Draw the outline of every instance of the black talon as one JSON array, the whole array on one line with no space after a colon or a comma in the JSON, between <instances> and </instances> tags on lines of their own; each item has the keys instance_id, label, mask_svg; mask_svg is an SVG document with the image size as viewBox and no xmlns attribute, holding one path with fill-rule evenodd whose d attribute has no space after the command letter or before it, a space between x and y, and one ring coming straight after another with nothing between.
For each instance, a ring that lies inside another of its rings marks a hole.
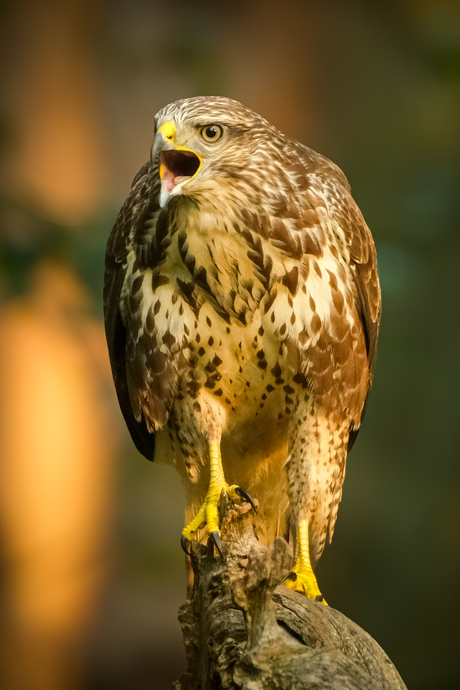
<instances>
[{"instance_id":1,"label":"black talon","mask_svg":"<svg viewBox=\"0 0 460 690\"><path fill-rule=\"evenodd\" d=\"M255 512L256 510L257 512L257 508L251 496L247 491L240 487L235 487L235 492L242 498L246 501L250 503Z\"/></svg>"},{"instance_id":2,"label":"black talon","mask_svg":"<svg viewBox=\"0 0 460 690\"><path fill-rule=\"evenodd\" d=\"M321 594L315 597L315 601L318 602L323 602L324 598L325 597Z\"/></svg>"},{"instance_id":3,"label":"black talon","mask_svg":"<svg viewBox=\"0 0 460 690\"><path fill-rule=\"evenodd\" d=\"M297 575L294 571L291 571L282 579L281 584L282 584L288 580L295 582L297 581Z\"/></svg>"},{"instance_id":4,"label":"black talon","mask_svg":"<svg viewBox=\"0 0 460 690\"><path fill-rule=\"evenodd\" d=\"M181 546L184 552L189 556L191 556L191 552L188 550L188 546L189 542L185 535L182 535L181 538Z\"/></svg>"},{"instance_id":5,"label":"black talon","mask_svg":"<svg viewBox=\"0 0 460 690\"><path fill-rule=\"evenodd\" d=\"M253 525L253 530L255 538L259 541L259 539L257 529L255 525Z\"/></svg>"},{"instance_id":6,"label":"black talon","mask_svg":"<svg viewBox=\"0 0 460 690\"><path fill-rule=\"evenodd\" d=\"M221 540L219 535L217 531L213 531L209 534L212 539L222 559L224 558L224 554L223 553Z\"/></svg>"}]
</instances>

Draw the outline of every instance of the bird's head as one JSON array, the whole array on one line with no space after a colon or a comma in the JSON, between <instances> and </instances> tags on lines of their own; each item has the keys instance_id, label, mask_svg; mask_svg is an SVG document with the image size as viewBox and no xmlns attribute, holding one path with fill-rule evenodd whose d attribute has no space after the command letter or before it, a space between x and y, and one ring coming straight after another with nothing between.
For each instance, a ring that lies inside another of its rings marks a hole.
<instances>
[{"instance_id":1,"label":"bird's head","mask_svg":"<svg viewBox=\"0 0 460 690\"><path fill-rule=\"evenodd\" d=\"M162 109L155 117L156 131L151 153L152 163L158 168L161 181L160 206L164 207L172 197L182 194L194 194L209 188L210 184L218 178L237 178L251 167L251 158L259 147L260 139L268 127L273 130L263 118L235 101L222 97L196 97L175 102ZM240 145L244 138L244 146Z\"/></svg>"}]
</instances>

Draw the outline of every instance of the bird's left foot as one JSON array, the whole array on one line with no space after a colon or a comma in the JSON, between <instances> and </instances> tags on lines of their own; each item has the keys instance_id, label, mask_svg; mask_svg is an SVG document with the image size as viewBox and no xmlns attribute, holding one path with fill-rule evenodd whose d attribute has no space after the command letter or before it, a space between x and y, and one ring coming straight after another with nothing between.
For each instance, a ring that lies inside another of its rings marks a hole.
<instances>
[{"instance_id":1,"label":"bird's left foot","mask_svg":"<svg viewBox=\"0 0 460 690\"><path fill-rule=\"evenodd\" d=\"M301 593L313 600L328 605L320 590L316 578L311 565L309 550L308 520L302 520L299 524L297 536L297 553L295 566L285 579L284 583L288 588Z\"/></svg>"},{"instance_id":2,"label":"bird's left foot","mask_svg":"<svg viewBox=\"0 0 460 690\"><path fill-rule=\"evenodd\" d=\"M219 503L222 492L225 492L233 502L238 503L242 500L250 503L252 507L256 510L256 506L252 498L247 491L236 485L229 485L225 480L223 472L219 446L218 442L210 442L209 446L210 454L210 482L209 489L204 501L197 514L187 526L183 529L181 540L182 547L187 554L188 552L188 542L192 540L194 533L200 528L206 526L210 536L213 540L221 556L223 555L220 534L218 510Z\"/></svg>"},{"instance_id":3,"label":"bird's left foot","mask_svg":"<svg viewBox=\"0 0 460 690\"><path fill-rule=\"evenodd\" d=\"M327 603L319 589L316 578L312 570L309 572L305 572L303 568L296 563L295 567L293 569L288 575L284 581L285 585L292 590L300 592L309 598L327 605Z\"/></svg>"}]
</instances>

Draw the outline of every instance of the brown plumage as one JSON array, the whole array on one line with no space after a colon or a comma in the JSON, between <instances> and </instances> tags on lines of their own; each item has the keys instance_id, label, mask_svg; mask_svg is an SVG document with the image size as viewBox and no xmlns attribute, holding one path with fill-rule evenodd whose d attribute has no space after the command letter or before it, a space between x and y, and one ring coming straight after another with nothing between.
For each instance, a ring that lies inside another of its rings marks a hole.
<instances>
[{"instance_id":1,"label":"brown plumage","mask_svg":"<svg viewBox=\"0 0 460 690\"><path fill-rule=\"evenodd\" d=\"M279 132L259 116L231 99L204 97L178 101L161 110L155 118L157 132L151 158L136 177L110 237L107 249L104 301L108 346L120 406L135 444L143 455L176 465L187 490L186 522L197 513L209 485L209 441L220 441L225 479L248 490L261 503L256 522L260 538L266 542L308 520L312 563L322 554L327 535L332 538L345 472L346 456L358 433L374 370L381 306L375 247L369 230L352 197L346 177L334 163Z\"/></svg>"}]
</instances>

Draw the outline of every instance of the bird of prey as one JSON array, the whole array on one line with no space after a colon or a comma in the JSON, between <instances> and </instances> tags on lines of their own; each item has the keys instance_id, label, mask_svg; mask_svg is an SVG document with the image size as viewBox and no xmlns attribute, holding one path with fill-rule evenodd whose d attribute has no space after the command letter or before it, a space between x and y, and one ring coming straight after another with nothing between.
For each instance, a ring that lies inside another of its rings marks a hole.
<instances>
[{"instance_id":1,"label":"bird of prey","mask_svg":"<svg viewBox=\"0 0 460 690\"><path fill-rule=\"evenodd\" d=\"M342 492L347 455L359 430L375 364L381 308L380 287L373 239L341 170L328 159L281 133L255 112L225 97L195 97L168 104L155 116L155 134L149 162L137 174L108 241L104 295L106 331L113 376L121 409L135 445L144 456L175 465L186 488L186 524L182 536L183 542L212 536L220 549L218 503L223 491L236 503L257 498L260 506L254 519L260 540L268 544L278 535L288 536L296 545L296 563L285 584L319 601L323 601L313 569L333 533Z\"/></svg>"}]
</instances>

